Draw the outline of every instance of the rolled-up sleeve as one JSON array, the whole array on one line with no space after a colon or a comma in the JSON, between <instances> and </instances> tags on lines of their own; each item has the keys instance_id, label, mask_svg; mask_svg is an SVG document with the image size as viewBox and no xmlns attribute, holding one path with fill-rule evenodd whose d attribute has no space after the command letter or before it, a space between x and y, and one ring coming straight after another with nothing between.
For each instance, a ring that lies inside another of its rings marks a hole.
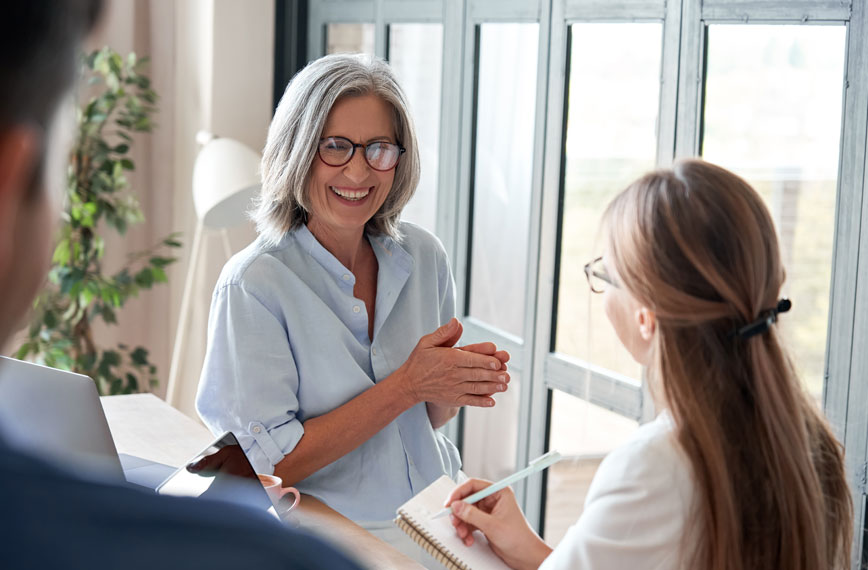
<instances>
[{"instance_id":1,"label":"rolled-up sleeve","mask_svg":"<svg viewBox=\"0 0 868 570\"><path fill-rule=\"evenodd\" d=\"M257 472L272 474L275 465L296 446L303 434L303 426L297 415L299 408L298 394L299 384L298 372L282 318L269 309L256 295L239 284L219 285L213 296L208 327L208 345L196 400L197 412L213 433L233 431Z\"/></svg>"}]
</instances>

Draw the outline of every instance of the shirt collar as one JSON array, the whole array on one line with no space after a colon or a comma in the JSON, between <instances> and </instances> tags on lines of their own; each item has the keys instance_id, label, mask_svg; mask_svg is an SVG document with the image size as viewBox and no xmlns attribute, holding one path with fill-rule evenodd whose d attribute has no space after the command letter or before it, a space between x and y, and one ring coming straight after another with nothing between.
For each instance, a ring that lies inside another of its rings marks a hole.
<instances>
[{"instance_id":1,"label":"shirt collar","mask_svg":"<svg viewBox=\"0 0 868 570\"><path fill-rule=\"evenodd\" d=\"M414 261L411 255L398 243L389 236L366 233L378 262L381 276L386 270L388 277L393 277L403 284L411 272L414 265ZM345 274L350 274L353 284L355 279L347 268L315 238L306 225L302 226L293 232L295 238L304 251L313 257L336 281L341 282Z\"/></svg>"}]
</instances>

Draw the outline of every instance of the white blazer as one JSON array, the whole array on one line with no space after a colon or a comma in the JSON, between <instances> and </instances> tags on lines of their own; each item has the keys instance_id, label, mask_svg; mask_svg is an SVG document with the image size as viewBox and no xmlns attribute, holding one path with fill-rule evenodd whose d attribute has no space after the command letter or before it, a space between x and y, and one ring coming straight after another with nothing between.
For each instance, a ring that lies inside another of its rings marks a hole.
<instances>
[{"instance_id":1,"label":"white blazer","mask_svg":"<svg viewBox=\"0 0 868 570\"><path fill-rule=\"evenodd\" d=\"M541 570L570 569L680 570L687 567L682 557L683 541L695 491L695 486L688 461L673 437L673 421L667 412L663 412L652 422L640 427L626 443L610 453L601 463L589 489L583 513L552 553L541 565Z\"/></svg>"}]
</instances>

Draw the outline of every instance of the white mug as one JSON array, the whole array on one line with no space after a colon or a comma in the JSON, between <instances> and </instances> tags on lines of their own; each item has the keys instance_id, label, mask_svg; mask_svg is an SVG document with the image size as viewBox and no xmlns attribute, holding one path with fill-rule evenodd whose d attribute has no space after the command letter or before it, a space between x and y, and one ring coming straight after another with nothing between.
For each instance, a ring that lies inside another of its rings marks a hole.
<instances>
[{"instance_id":1,"label":"white mug","mask_svg":"<svg viewBox=\"0 0 868 570\"><path fill-rule=\"evenodd\" d=\"M262 474L256 474L268 494L275 508L278 509L278 504L283 497L288 494L294 495L294 500L292 504L285 512L293 510L298 504L300 500L300 493L295 487L283 487L281 478L274 475Z\"/></svg>"}]
</instances>

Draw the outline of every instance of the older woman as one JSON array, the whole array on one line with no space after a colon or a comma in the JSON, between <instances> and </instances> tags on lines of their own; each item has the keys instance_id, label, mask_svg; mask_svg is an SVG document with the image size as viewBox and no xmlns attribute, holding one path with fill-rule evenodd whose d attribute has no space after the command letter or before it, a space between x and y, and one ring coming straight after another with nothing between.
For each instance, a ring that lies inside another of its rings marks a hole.
<instances>
[{"instance_id":1,"label":"older woman","mask_svg":"<svg viewBox=\"0 0 868 570\"><path fill-rule=\"evenodd\" d=\"M197 399L197 410L212 432L234 431L258 472L273 473L357 521L390 521L397 507L444 473L454 478L461 464L455 447L437 429L455 415L460 405L493 406L492 394L508 389L507 354L488 343L455 349L462 327L454 317L453 281L444 248L432 234L398 218L419 182L419 159L413 125L404 96L387 64L374 57L341 55L327 56L308 65L289 84L270 127L262 163L263 187L254 216L260 236L226 264L214 293L209 323L208 348Z\"/></svg>"}]
</instances>

